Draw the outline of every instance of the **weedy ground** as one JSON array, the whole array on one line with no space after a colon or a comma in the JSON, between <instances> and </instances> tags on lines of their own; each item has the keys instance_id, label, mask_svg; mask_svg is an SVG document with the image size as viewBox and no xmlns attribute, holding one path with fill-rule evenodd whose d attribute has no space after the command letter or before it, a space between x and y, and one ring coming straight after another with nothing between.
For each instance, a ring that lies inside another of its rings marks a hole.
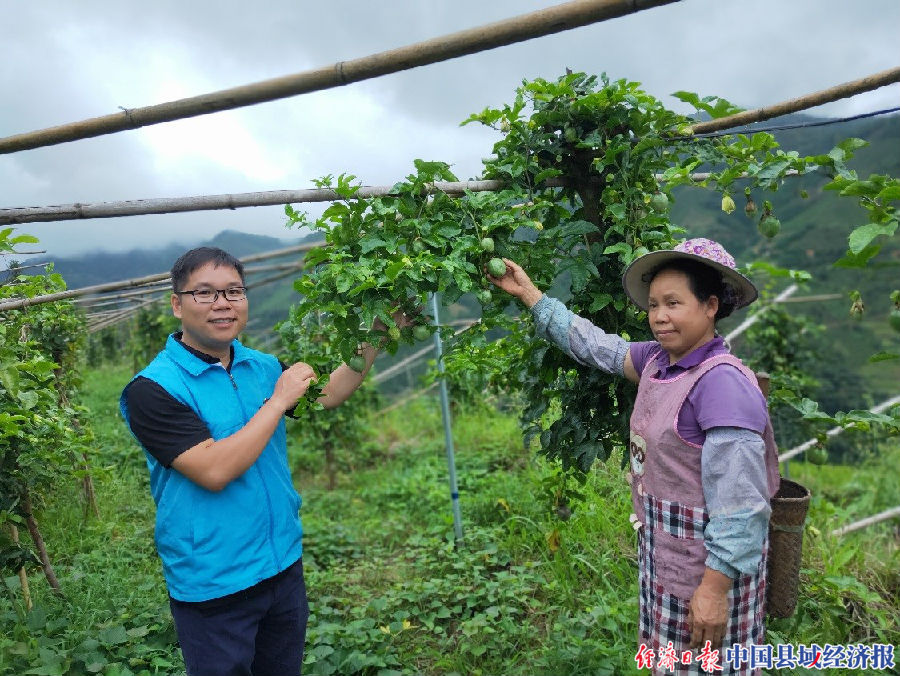
<instances>
[{"instance_id":1,"label":"weedy ground","mask_svg":"<svg viewBox=\"0 0 900 676\"><path fill-rule=\"evenodd\" d=\"M553 470L522 443L514 414L485 407L454 411L454 436L464 538L455 542L439 405L425 397L371 421L371 437L358 448L337 451L335 490L329 490L328 470L320 450L304 446L302 424L292 423L290 457L303 501L304 559L311 610L304 674L625 674L634 672L637 600L635 543L628 521L629 497L617 460L593 469L584 488L585 501L574 506L571 518L563 521L544 494L543 481ZM86 400L96 437L94 476L101 518L85 517L78 486L62 486L38 515L64 594L54 597L37 569L29 575L35 608L26 614L17 576L6 574L7 595L0 597L0 673L47 675L179 674L183 672L153 539L153 511L143 457L119 418L116 399L130 372L107 366L86 373ZM800 599L795 617L769 623L769 641L799 644L900 643L900 559L896 521L840 539L829 534L836 527L900 503L900 482L895 481L900 449L895 440L886 443L861 467L790 465L791 477L812 488L813 496L805 539Z\"/></svg>"}]
</instances>

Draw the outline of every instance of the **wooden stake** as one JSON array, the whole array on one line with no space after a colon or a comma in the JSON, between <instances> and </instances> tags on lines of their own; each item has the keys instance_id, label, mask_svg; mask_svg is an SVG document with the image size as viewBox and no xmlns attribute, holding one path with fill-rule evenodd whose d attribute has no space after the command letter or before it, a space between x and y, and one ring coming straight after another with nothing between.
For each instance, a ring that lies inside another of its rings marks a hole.
<instances>
[{"instance_id":1,"label":"wooden stake","mask_svg":"<svg viewBox=\"0 0 900 676\"><path fill-rule=\"evenodd\" d=\"M37 522L32 512L32 505L27 488L23 488L21 495L21 501L22 507L31 538L35 546L47 580L51 588L55 593L61 593L60 585L51 564L44 540L39 530Z\"/></svg>"},{"instance_id":2,"label":"wooden stake","mask_svg":"<svg viewBox=\"0 0 900 676\"><path fill-rule=\"evenodd\" d=\"M33 606L27 574L25 567L23 566L18 572L19 579L25 605L27 611L31 610ZM20 541L18 529L14 524L10 523L9 525L13 542L19 545Z\"/></svg>"}]
</instances>

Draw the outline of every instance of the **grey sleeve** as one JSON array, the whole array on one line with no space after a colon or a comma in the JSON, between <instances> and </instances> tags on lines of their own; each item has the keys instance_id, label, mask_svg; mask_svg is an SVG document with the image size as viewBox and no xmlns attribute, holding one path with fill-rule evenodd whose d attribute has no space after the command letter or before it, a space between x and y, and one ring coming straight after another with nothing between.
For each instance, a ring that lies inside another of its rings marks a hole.
<instances>
[{"instance_id":1,"label":"grey sleeve","mask_svg":"<svg viewBox=\"0 0 900 676\"><path fill-rule=\"evenodd\" d=\"M555 344L568 355L583 365L591 366L615 375L624 375L624 364L629 344L618 335L608 334L587 320L569 311L562 302L544 294L531 310L534 319L536 335Z\"/></svg>"},{"instance_id":2,"label":"grey sleeve","mask_svg":"<svg viewBox=\"0 0 900 676\"><path fill-rule=\"evenodd\" d=\"M762 548L766 537L771 510L768 498L764 442L761 436L748 429L733 427L715 427L708 430L701 452L701 470L704 495L710 520L705 529L705 542L708 553L706 565L734 578L742 574L754 574L762 557Z\"/></svg>"}]
</instances>

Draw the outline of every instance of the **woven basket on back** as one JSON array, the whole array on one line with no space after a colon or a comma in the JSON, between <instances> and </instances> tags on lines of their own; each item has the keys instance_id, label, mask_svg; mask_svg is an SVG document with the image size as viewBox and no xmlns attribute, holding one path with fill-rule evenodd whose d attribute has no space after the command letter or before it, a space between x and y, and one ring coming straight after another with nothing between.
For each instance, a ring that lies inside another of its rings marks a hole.
<instances>
[{"instance_id":1,"label":"woven basket on back","mask_svg":"<svg viewBox=\"0 0 900 676\"><path fill-rule=\"evenodd\" d=\"M800 484L782 477L779 488L771 502L772 509L769 528L768 578L767 595L767 612L769 616L777 618L789 617L794 613L798 599L799 575L801 561L803 530L810 499L810 491Z\"/></svg>"}]
</instances>

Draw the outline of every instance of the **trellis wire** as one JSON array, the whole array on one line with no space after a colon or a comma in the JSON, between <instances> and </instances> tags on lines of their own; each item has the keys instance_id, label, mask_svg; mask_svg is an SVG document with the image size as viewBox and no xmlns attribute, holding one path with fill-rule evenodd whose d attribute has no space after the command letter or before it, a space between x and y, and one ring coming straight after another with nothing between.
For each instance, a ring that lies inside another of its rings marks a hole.
<instances>
[{"instance_id":1,"label":"trellis wire","mask_svg":"<svg viewBox=\"0 0 900 676\"><path fill-rule=\"evenodd\" d=\"M44 303L73 298L109 291L138 287L153 282L170 279L170 272L164 272L131 279L95 285L27 298L15 299L0 303L0 310L20 309ZM322 246L323 242L311 242L262 253L249 255L239 259L244 263L274 258L294 253L305 251Z\"/></svg>"},{"instance_id":2,"label":"trellis wire","mask_svg":"<svg viewBox=\"0 0 900 676\"><path fill-rule=\"evenodd\" d=\"M145 285L142 289L116 294L108 294L85 297L81 297L76 301L81 308L90 309L113 303L120 299L124 300L132 297L153 294L167 293L172 279L169 278ZM277 270L293 272L302 270L303 265L296 263L284 263L270 265L247 267L243 270L246 277L260 272ZM248 282L248 289L260 284L259 280L254 282Z\"/></svg>"},{"instance_id":3,"label":"trellis wire","mask_svg":"<svg viewBox=\"0 0 900 676\"><path fill-rule=\"evenodd\" d=\"M0 138L0 154L47 146L246 106L332 88L368 79L565 31L590 24L635 13L654 7L673 3L678 0L578 0L353 60L345 61L303 72L160 104L130 109L117 113L41 130Z\"/></svg>"},{"instance_id":4,"label":"trellis wire","mask_svg":"<svg viewBox=\"0 0 900 676\"><path fill-rule=\"evenodd\" d=\"M742 125L783 116L790 113L797 112L886 86L900 81L900 67L895 67L855 80L842 83L826 89L780 103L692 125L691 134L700 134L733 128Z\"/></svg>"},{"instance_id":5,"label":"trellis wire","mask_svg":"<svg viewBox=\"0 0 900 676\"><path fill-rule=\"evenodd\" d=\"M158 302L168 294L168 289L160 289L153 291L160 296L152 298L138 305L122 308L121 313L117 314L114 320L106 321L100 325L89 324L88 332L92 333L127 320L145 306ZM253 282L250 288L258 288L280 280L292 275L302 269L303 265L292 265L278 273ZM103 311L88 315L89 322L94 317L110 311ZM283 266L260 266L260 268L268 270L276 268L283 268ZM246 274L252 270L245 270ZM131 299L137 301L141 299Z\"/></svg>"}]
</instances>

